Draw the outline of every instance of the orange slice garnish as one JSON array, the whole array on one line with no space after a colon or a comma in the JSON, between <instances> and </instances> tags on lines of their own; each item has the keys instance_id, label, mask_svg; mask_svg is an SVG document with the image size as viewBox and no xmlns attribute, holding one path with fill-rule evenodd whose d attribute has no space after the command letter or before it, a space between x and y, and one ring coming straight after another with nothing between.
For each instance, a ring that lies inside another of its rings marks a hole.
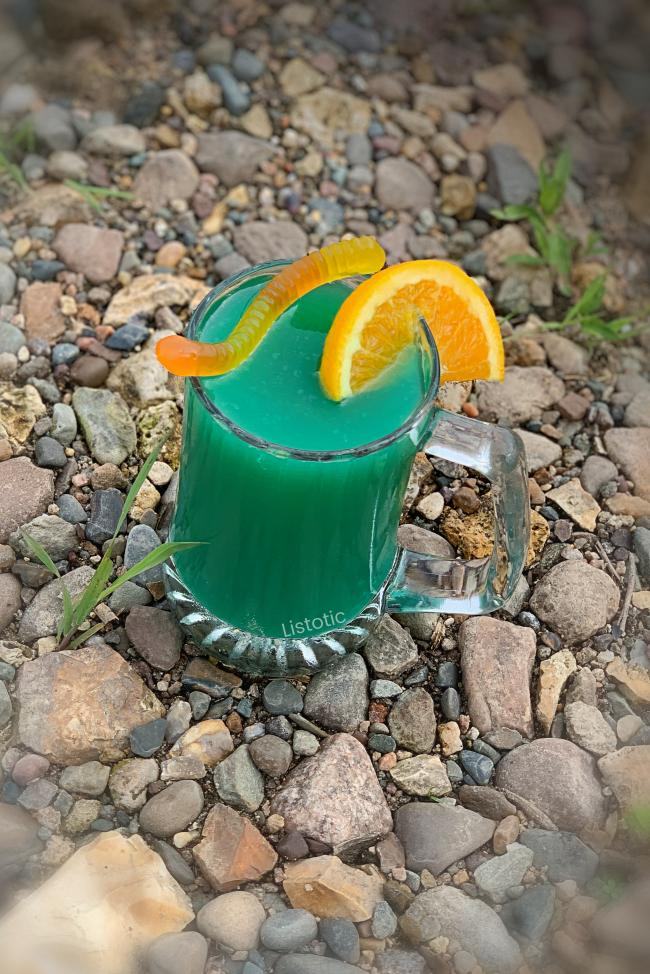
<instances>
[{"instance_id":1,"label":"orange slice garnish","mask_svg":"<svg viewBox=\"0 0 650 974\"><path fill-rule=\"evenodd\" d=\"M190 340L183 336L167 336L157 343L156 352L158 359L171 373L181 376L210 376L224 374L236 368L252 354L281 313L306 293L326 283L360 274L372 274L385 264L385 252L373 237L361 237L335 243L300 258L282 270L256 295L227 339L215 343Z\"/></svg>"},{"instance_id":2,"label":"orange slice garnish","mask_svg":"<svg viewBox=\"0 0 650 974\"><path fill-rule=\"evenodd\" d=\"M442 260L420 260L394 265L376 274L358 286L342 304L326 338L319 374L324 393L330 398L337 401L358 393L377 378L415 338L417 311L425 320L434 338L440 358L442 382L479 379L502 380L504 376L504 350L499 326L491 304L479 286L457 265Z\"/></svg>"}]
</instances>

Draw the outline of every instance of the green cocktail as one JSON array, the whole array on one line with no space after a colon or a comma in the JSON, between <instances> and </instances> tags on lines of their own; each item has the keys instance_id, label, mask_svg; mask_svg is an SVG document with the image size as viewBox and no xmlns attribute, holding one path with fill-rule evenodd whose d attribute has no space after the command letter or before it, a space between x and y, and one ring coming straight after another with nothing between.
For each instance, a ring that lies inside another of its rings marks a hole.
<instances>
[{"instance_id":1,"label":"green cocktail","mask_svg":"<svg viewBox=\"0 0 650 974\"><path fill-rule=\"evenodd\" d=\"M231 373L186 383L184 434L178 501L172 528L172 540L203 541L202 545L175 556L178 576L200 605L226 625L257 636L291 639L321 635L349 623L370 603L389 575L397 554L396 535L406 481L425 423L416 435L390 436L420 407L431 383L431 363L418 345L408 349L375 387L340 404L326 399L319 385L318 370L325 334L353 284L341 282L322 286L302 298L280 317L255 353ZM226 289L208 305L193 329L196 339L213 342L226 338L258 290L271 278L263 269L245 276L238 287ZM390 442L367 453L363 448L385 436ZM302 455L305 450L321 456L322 461Z\"/></svg>"}]
</instances>

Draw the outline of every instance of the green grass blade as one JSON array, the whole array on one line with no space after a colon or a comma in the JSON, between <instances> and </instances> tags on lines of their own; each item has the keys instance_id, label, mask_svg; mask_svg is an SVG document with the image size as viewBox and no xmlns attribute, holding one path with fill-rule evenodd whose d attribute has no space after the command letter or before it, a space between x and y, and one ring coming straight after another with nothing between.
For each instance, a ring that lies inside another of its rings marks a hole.
<instances>
[{"instance_id":1,"label":"green grass blade","mask_svg":"<svg viewBox=\"0 0 650 974\"><path fill-rule=\"evenodd\" d=\"M167 439L166 437L157 443L145 461L126 496L115 531L111 540L111 544L115 540L125 521L139 491L147 477L150 470L153 464L157 459L162 448Z\"/></svg>"},{"instance_id":2,"label":"green grass blade","mask_svg":"<svg viewBox=\"0 0 650 974\"><path fill-rule=\"evenodd\" d=\"M103 591L96 602L102 602L127 581L132 579L142 572L155 567L161 564L178 551L189 549L196 546L202 542L167 542L159 546L122 574Z\"/></svg>"},{"instance_id":3,"label":"green grass blade","mask_svg":"<svg viewBox=\"0 0 650 974\"><path fill-rule=\"evenodd\" d=\"M75 629L86 620L97 604L101 601L100 594L107 583L114 567L109 555L105 553L92 578L75 604L73 614L73 625Z\"/></svg>"},{"instance_id":4,"label":"green grass blade","mask_svg":"<svg viewBox=\"0 0 650 974\"><path fill-rule=\"evenodd\" d=\"M63 605L62 628L62 636L69 633L73 625L74 609L72 599L69 592L63 583L62 587Z\"/></svg>"},{"instance_id":5,"label":"green grass blade","mask_svg":"<svg viewBox=\"0 0 650 974\"><path fill-rule=\"evenodd\" d=\"M535 267L546 266L543 258L539 255L521 253L511 255L506 259L505 263L513 265L519 265Z\"/></svg>"},{"instance_id":6,"label":"green grass blade","mask_svg":"<svg viewBox=\"0 0 650 974\"><path fill-rule=\"evenodd\" d=\"M101 622L94 625L87 630L79 634L69 645L69 649L75 650L84 642L105 627L105 623Z\"/></svg>"},{"instance_id":7,"label":"green grass blade","mask_svg":"<svg viewBox=\"0 0 650 974\"><path fill-rule=\"evenodd\" d=\"M42 563L47 570L57 577L60 577L60 573L49 554L45 549L42 544L26 532L22 530L22 536L31 552L38 561Z\"/></svg>"},{"instance_id":8,"label":"green grass blade","mask_svg":"<svg viewBox=\"0 0 650 974\"><path fill-rule=\"evenodd\" d=\"M601 308L605 293L606 279L606 275L602 274L596 277L585 289L576 303L570 308L565 317L565 322L569 323L584 316L593 314Z\"/></svg>"},{"instance_id":9,"label":"green grass blade","mask_svg":"<svg viewBox=\"0 0 650 974\"><path fill-rule=\"evenodd\" d=\"M509 204L504 207L495 209L490 212L493 217L509 222L522 220L526 219L530 220L535 219L539 219L539 214L534 207L527 205Z\"/></svg>"}]
</instances>

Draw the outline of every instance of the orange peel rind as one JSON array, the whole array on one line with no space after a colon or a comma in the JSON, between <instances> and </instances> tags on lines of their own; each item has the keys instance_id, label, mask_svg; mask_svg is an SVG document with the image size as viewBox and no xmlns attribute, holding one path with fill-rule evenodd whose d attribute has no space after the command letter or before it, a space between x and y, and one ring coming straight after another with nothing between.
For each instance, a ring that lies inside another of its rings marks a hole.
<instances>
[{"instance_id":1,"label":"orange peel rind","mask_svg":"<svg viewBox=\"0 0 650 974\"><path fill-rule=\"evenodd\" d=\"M281 271L257 294L232 332L224 341L216 343L193 341L183 336L167 336L157 343L156 353L159 360L172 374L183 376L212 376L226 373L237 367L253 353L280 314L306 293L326 283L357 275L373 274L381 269L385 262L385 252L374 238L366 236L335 243L300 258Z\"/></svg>"}]
</instances>

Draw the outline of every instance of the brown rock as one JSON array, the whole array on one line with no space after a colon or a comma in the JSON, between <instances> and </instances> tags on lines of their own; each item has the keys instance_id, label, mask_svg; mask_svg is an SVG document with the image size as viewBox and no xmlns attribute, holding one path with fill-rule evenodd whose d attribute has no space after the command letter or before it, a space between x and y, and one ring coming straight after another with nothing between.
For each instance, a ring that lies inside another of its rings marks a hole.
<instances>
[{"instance_id":1,"label":"brown rock","mask_svg":"<svg viewBox=\"0 0 650 974\"><path fill-rule=\"evenodd\" d=\"M528 112L524 100L518 99L511 102L501 114L488 133L488 145L505 144L514 146L523 158L527 161L534 171L537 171L546 153L545 144L537 125Z\"/></svg>"},{"instance_id":2,"label":"brown rock","mask_svg":"<svg viewBox=\"0 0 650 974\"><path fill-rule=\"evenodd\" d=\"M620 591L614 581L603 571L589 565L580 559L560 563L552 568L537 584L530 601L531 610L568 643L573 644L589 638L605 626L614 616L619 607Z\"/></svg>"},{"instance_id":3,"label":"brown rock","mask_svg":"<svg viewBox=\"0 0 650 974\"><path fill-rule=\"evenodd\" d=\"M391 733L400 747L418 753L431 751L435 740L436 728L433 700L424 688L419 687L405 690L398 698L392 708L388 722Z\"/></svg>"},{"instance_id":4,"label":"brown rock","mask_svg":"<svg viewBox=\"0 0 650 974\"><path fill-rule=\"evenodd\" d=\"M529 738L533 733L532 711L529 686L536 652L536 639L532 630L488 617L479 617L466 620L462 625L459 635L464 686L472 721L482 734L504 727L517 730Z\"/></svg>"},{"instance_id":5,"label":"brown rock","mask_svg":"<svg viewBox=\"0 0 650 974\"><path fill-rule=\"evenodd\" d=\"M499 821L516 813L516 807L500 792L491 786L462 785L459 791L458 796L462 806L494 821Z\"/></svg>"},{"instance_id":6,"label":"brown rock","mask_svg":"<svg viewBox=\"0 0 650 974\"><path fill-rule=\"evenodd\" d=\"M21 584L17 576L10 573L2 573L0 576L0 634L8 626L21 607Z\"/></svg>"},{"instance_id":7,"label":"brown rock","mask_svg":"<svg viewBox=\"0 0 650 974\"><path fill-rule=\"evenodd\" d=\"M548 492L546 496L564 511L578 526L587 531L595 531L598 515L602 510L596 501L588 492L584 490L578 478L573 478L564 484Z\"/></svg>"},{"instance_id":8,"label":"brown rock","mask_svg":"<svg viewBox=\"0 0 650 974\"><path fill-rule=\"evenodd\" d=\"M608 430L605 434L604 438L607 451L612 460L622 469L626 477L634 483L634 494L650 502L650 427L626 428L618 427Z\"/></svg>"},{"instance_id":9,"label":"brown rock","mask_svg":"<svg viewBox=\"0 0 650 974\"><path fill-rule=\"evenodd\" d=\"M141 952L161 935L180 931L195 918L189 899L166 869L161 858L138 836L126 837L114 831L100 836L82 847L39 889L19 902L0 922L0 938L3 944L3 974L42 970L43 957L62 959L63 969L103 974L139 974Z\"/></svg>"},{"instance_id":10,"label":"brown rock","mask_svg":"<svg viewBox=\"0 0 650 974\"><path fill-rule=\"evenodd\" d=\"M377 905L382 899L383 881L376 869L368 872L345 865L336 856L321 856L312 859L286 864L285 869L284 890L294 909L304 909L321 918L347 919L357 923L370 920Z\"/></svg>"},{"instance_id":11,"label":"brown rock","mask_svg":"<svg viewBox=\"0 0 650 974\"><path fill-rule=\"evenodd\" d=\"M178 739L170 751L170 756L190 756L198 758L207 767L211 768L215 766L234 750L234 746L230 732L222 720L216 719L207 719L195 724Z\"/></svg>"},{"instance_id":12,"label":"brown rock","mask_svg":"<svg viewBox=\"0 0 650 974\"><path fill-rule=\"evenodd\" d=\"M650 806L650 744L625 747L601 757L597 764L606 785L611 788L623 812L646 809Z\"/></svg>"},{"instance_id":13,"label":"brown rock","mask_svg":"<svg viewBox=\"0 0 650 974\"><path fill-rule=\"evenodd\" d=\"M548 735L556 713L561 694L568 679L577 670L577 665L574 655L566 648L558 652L541 662L540 667L538 685L538 700L536 708L536 718L544 734Z\"/></svg>"},{"instance_id":14,"label":"brown rock","mask_svg":"<svg viewBox=\"0 0 650 974\"><path fill-rule=\"evenodd\" d=\"M233 235L236 250L253 264L285 258L294 259L303 255L308 250L308 238L300 226L292 221L284 221L270 222L253 220L235 228Z\"/></svg>"},{"instance_id":15,"label":"brown rock","mask_svg":"<svg viewBox=\"0 0 650 974\"><path fill-rule=\"evenodd\" d=\"M511 63L504 63L496 65L492 65L474 72L473 81L478 88L500 98L514 98L524 96L529 88L529 80L518 65Z\"/></svg>"},{"instance_id":16,"label":"brown rock","mask_svg":"<svg viewBox=\"0 0 650 974\"><path fill-rule=\"evenodd\" d=\"M634 665L617 658L607 665L607 675L617 683L622 693L635 704L650 704L650 671L643 667Z\"/></svg>"},{"instance_id":17,"label":"brown rock","mask_svg":"<svg viewBox=\"0 0 650 974\"><path fill-rule=\"evenodd\" d=\"M474 214L476 203L476 186L469 177L454 173L443 177L441 181L441 210L443 214L456 216L460 219L470 219Z\"/></svg>"},{"instance_id":18,"label":"brown rock","mask_svg":"<svg viewBox=\"0 0 650 974\"><path fill-rule=\"evenodd\" d=\"M299 831L306 836L329 844L336 854L351 854L367 846L392 830L392 817L365 747L349 734L337 734L325 740L319 752L296 767L272 803L272 811L283 816L287 829Z\"/></svg>"},{"instance_id":19,"label":"brown rock","mask_svg":"<svg viewBox=\"0 0 650 974\"><path fill-rule=\"evenodd\" d=\"M11 440L21 443L25 443L29 437L37 420L46 414L46 409L39 393L32 385L17 387L12 383L0 383L0 425Z\"/></svg>"},{"instance_id":20,"label":"brown rock","mask_svg":"<svg viewBox=\"0 0 650 974\"><path fill-rule=\"evenodd\" d=\"M124 246L124 238L121 230L107 229L85 224L69 223L60 230L53 243L53 249L70 270L83 274L91 283L99 284L110 280L116 275Z\"/></svg>"},{"instance_id":21,"label":"brown rock","mask_svg":"<svg viewBox=\"0 0 650 974\"><path fill-rule=\"evenodd\" d=\"M99 388L103 386L109 374L109 366L108 362L101 358L90 354L81 354L70 367L70 381L76 385L91 388Z\"/></svg>"},{"instance_id":22,"label":"brown rock","mask_svg":"<svg viewBox=\"0 0 650 974\"><path fill-rule=\"evenodd\" d=\"M27 287L22 296L20 310L25 319L25 331L28 339L37 338L53 341L62 335L65 330L65 319L60 307L60 301L62 294L61 284L54 282L33 282Z\"/></svg>"},{"instance_id":23,"label":"brown rock","mask_svg":"<svg viewBox=\"0 0 650 974\"><path fill-rule=\"evenodd\" d=\"M46 511L48 505L53 502L54 490L54 472L36 467L27 457L19 457L0 462L0 544L8 541L10 535L20 527Z\"/></svg>"},{"instance_id":24,"label":"brown rock","mask_svg":"<svg viewBox=\"0 0 650 974\"><path fill-rule=\"evenodd\" d=\"M183 634L176 620L170 613L151 606L137 605L132 608L126 620L126 633L139 655L155 668L167 672L178 663L183 642Z\"/></svg>"},{"instance_id":25,"label":"brown rock","mask_svg":"<svg viewBox=\"0 0 650 974\"><path fill-rule=\"evenodd\" d=\"M300 96L291 115L292 125L311 136L315 141L327 146L332 145L337 130L347 134L366 132L370 119L370 103L365 99L360 98L350 93L325 86L317 91Z\"/></svg>"},{"instance_id":26,"label":"brown rock","mask_svg":"<svg viewBox=\"0 0 650 974\"><path fill-rule=\"evenodd\" d=\"M103 643L50 654L25 663L19 670L17 694L20 705L18 732L22 744L60 765L79 764L89 760L116 761L128 754L128 735L134 728L164 715L163 707L130 666L114 651Z\"/></svg>"},{"instance_id":27,"label":"brown rock","mask_svg":"<svg viewBox=\"0 0 650 974\"><path fill-rule=\"evenodd\" d=\"M631 494L619 493L605 500L605 506L611 513L621 515L630 516L636 519L643 517L650 517L650 500L646 500Z\"/></svg>"},{"instance_id":28,"label":"brown rock","mask_svg":"<svg viewBox=\"0 0 650 974\"><path fill-rule=\"evenodd\" d=\"M258 880L272 869L277 861L277 854L256 828L245 818L228 806L216 803L209 813L204 823L201 842L193 848L193 855L203 876L217 892L227 892L246 882Z\"/></svg>"},{"instance_id":29,"label":"brown rock","mask_svg":"<svg viewBox=\"0 0 650 974\"><path fill-rule=\"evenodd\" d=\"M78 192L67 186L58 183L46 185L32 191L26 195L18 210L18 215L29 225L35 225L50 227L58 227L70 222L78 223L92 221L93 213L90 206Z\"/></svg>"},{"instance_id":30,"label":"brown rock","mask_svg":"<svg viewBox=\"0 0 650 974\"><path fill-rule=\"evenodd\" d=\"M503 819L498 825L493 836L493 849L497 855L502 855L506 853L509 845L517 841L520 831L520 822L518 816L514 814Z\"/></svg>"},{"instance_id":31,"label":"brown rock","mask_svg":"<svg viewBox=\"0 0 650 974\"><path fill-rule=\"evenodd\" d=\"M152 211L157 211L173 200L187 200L195 193L199 182L199 173L194 163L185 153L177 149L168 149L152 154L139 171L134 183L133 191L136 197L146 203Z\"/></svg>"}]
</instances>

